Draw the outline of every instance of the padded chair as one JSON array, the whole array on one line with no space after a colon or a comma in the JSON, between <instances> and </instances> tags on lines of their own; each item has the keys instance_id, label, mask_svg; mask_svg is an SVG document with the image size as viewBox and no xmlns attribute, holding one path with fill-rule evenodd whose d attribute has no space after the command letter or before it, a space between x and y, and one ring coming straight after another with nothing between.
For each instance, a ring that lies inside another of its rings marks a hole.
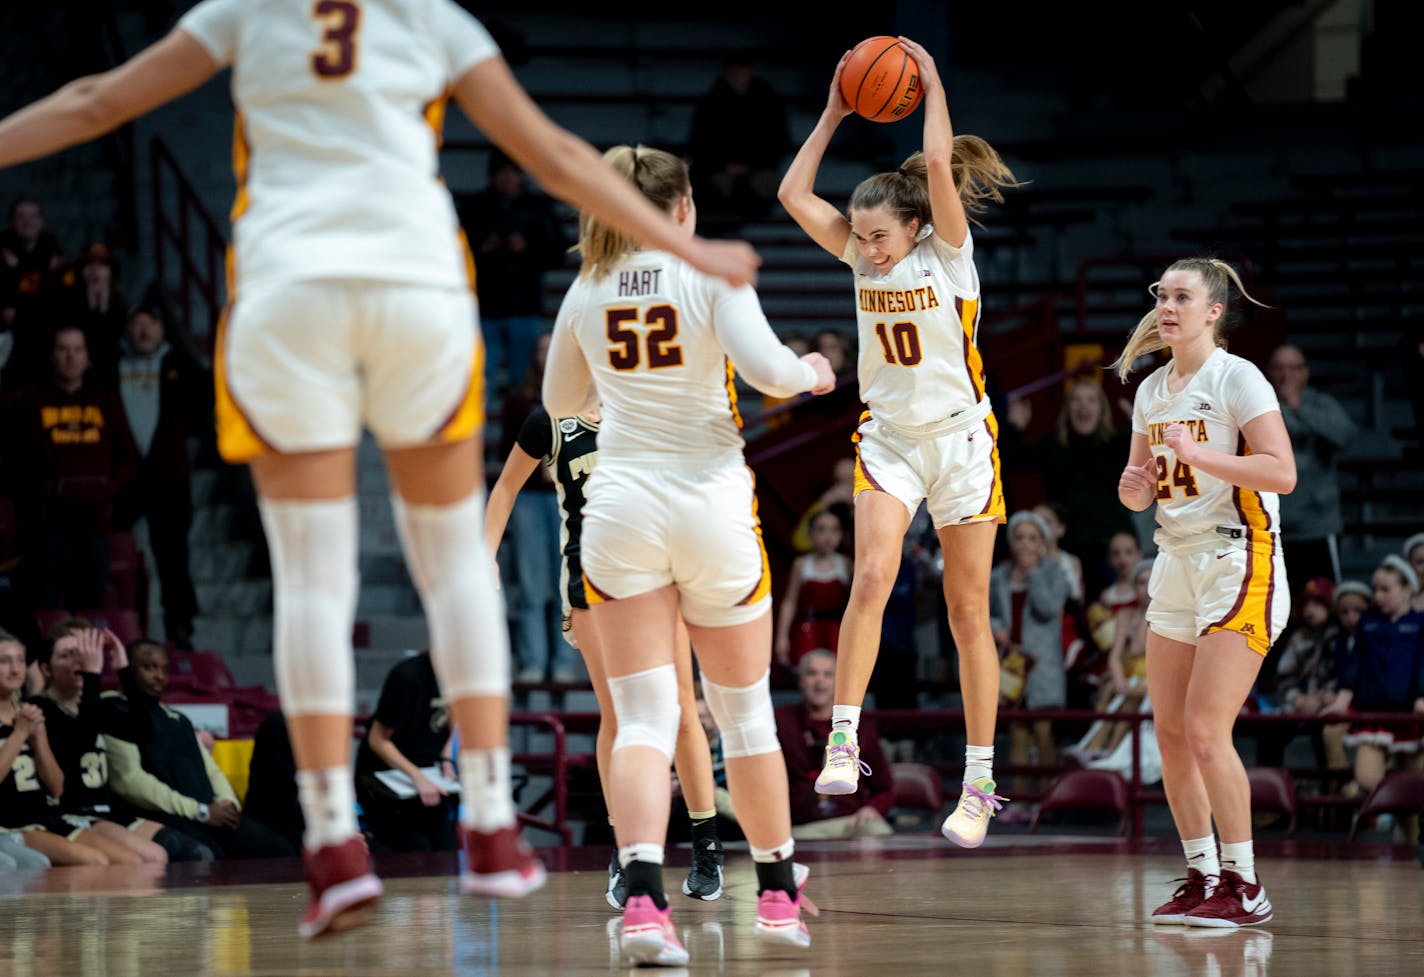
<instances>
[{"instance_id":1,"label":"padded chair","mask_svg":"<svg viewBox=\"0 0 1424 977\"><path fill-rule=\"evenodd\" d=\"M1293 776L1286 769L1266 767L1251 767L1246 770L1250 787L1250 802L1253 811L1275 812L1287 815L1289 820L1287 834L1293 836L1297 825L1297 791Z\"/></svg>"},{"instance_id":2,"label":"padded chair","mask_svg":"<svg viewBox=\"0 0 1424 977\"><path fill-rule=\"evenodd\" d=\"M940 776L933 768L925 764L902 762L892 764L893 785L895 806L900 808L929 810L937 816L943 810L943 795Z\"/></svg>"},{"instance_id":3,"label":"padded chair","mask_svg":"<svg viewBox=\"0 0 1424 977\"><path fill-rule=\"evenodd\" d=\"M1400 771L1389 772L1372 792L1367 796L1357 814L1348 837L1349 842L1355 840L1363 824L1381 814L1420 814L1424 809L1424 771Z\"/></svg>"},{"instance_id":4,"label":"padded chair","mask_svg":"<svg viewBox=\"0 0 1424 977\"><path fill-rule=\"evenodd\" d=\"M1116 771L1088 769L1066 770L1052 781L1040 802L1030 824L1029 833L1036 833L1042 815L1055 810L1110 810L1119 814L1118 835L1125 831L1130 804L1127 782Z\"/></svg>"}]
</instances>

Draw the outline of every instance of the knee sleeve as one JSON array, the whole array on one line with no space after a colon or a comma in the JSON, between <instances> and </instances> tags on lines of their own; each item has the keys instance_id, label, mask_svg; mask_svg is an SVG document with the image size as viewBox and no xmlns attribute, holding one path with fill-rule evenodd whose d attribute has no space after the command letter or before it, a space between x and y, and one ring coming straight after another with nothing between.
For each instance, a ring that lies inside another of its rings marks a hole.
<instances>
[{"instance_id":1,"label":"knee sleeve","mask_svg":"<svg viewBox=\"0 0 1424 977\"><path fill-rule=\"evenodd\" d=\"M483 494L478 491L450 506L411 505L394 495L392 501L397 525L412 576L428 620L432 662L444 694L449 702L472 696L501 696L509 693L509 649L502 602L497 591L493 562L483 535Z\"/></svg>"},{"instance_id":2,"label":"knee sleeve","mask_svg":"<svg viewBox=\"0 0 1424 977\"><path fill-rule=\"evenodd\" d=\"M613 748L614 752L629 746L650 746L660 750L671 760L675 752L680 711L675 665L668 664L628 675L610 678L609 683L618 729Z\"/></svg>"},{"instance_id":3,"label":"knee sleeve","mask_svg":"<svg viewBox=\"0 0 1424 977\"><path fill-rule=\"evenodd\" d=\"M279 694L288 715L350 714L354 707L354 673L351 639L359 581L357 566L357 502L351 497L334 500L261 500L259 506L270 552L274 592L274 666Z\"/></svg>"},{"instance_id":4,"label":"knee sleeve","mask_svg":"<svg viewBox=\"0 0 1424 977\"><path fill-rule=\"evenodd\" d=\"M702 683L706 700L720 732L724 755L728 759L774 752L780 749L769 686L769 670L757 682L745 687L720 686L703 677Z\"/></svg>"}]
</instances>

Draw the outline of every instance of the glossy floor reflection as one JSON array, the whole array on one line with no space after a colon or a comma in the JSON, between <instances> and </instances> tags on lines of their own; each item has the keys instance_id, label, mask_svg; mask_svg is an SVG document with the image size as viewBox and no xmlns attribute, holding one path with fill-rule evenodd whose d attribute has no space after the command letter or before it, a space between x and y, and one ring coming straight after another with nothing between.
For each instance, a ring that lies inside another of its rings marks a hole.
<instances>
[{"instance_id":1,"label":"glossy floor reflection","mask_svg":"<svg viewBox=\"0 0 1424 977\"><path fill-rule=\"evenodd\" d=\"M1179 861L1167 853L1135 854L1117 845L1084 845L1079 839L967 854L930 839L895 837L892 844L852 849L826 842L797 853L814 868L809 892L822 908L809 953L767 952L752 938L756 883L744 853L730 854L725 897L710 905L673 895L674 917L693 960L686 975L814 977L920 974L1211 977L1302 977L1353 974L1387 977L1424 974L1424 874L1413 860L1341 860L1278 854L1260 862L1278 916L1264 929L1229 932L1150 927L1142 919L1169 892ZM547 852L555 869L545 890L522 902L498 904L457 896L448 856L381 863L388 889L373 926L315 945L295 937L304 896L296 862L231 864L207 873L180 866L163 873L73 869L0 876L0 977L58 977L310 975L626 975L632 971L617 958L617 918L602 902L604 850ZM669 891L680 885L680 868L668 871ZM669 857L685 863L685 850Z\"/></svg>"}]
</instances>

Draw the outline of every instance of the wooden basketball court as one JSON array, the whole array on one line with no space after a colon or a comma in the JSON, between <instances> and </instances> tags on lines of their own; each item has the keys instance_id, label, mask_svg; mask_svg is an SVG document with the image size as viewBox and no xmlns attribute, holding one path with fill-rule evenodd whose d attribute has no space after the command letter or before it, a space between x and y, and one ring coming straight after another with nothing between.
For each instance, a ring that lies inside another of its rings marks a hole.
<instances>
[{"instance_id":1,"label":"wooden basketball court","mask_svg":"<svg viewBox=\"0 0 1424 977\"><path fill-rule=\"evenodd\" d=\"M1174 841L1153 840L1144 852L1125 842L1078 836L993 838L977 853L954 850L935 837L901 835L879 841L800 845L797 857L813 867L807 892L823 912L810 922L814 943L809 952L766 951L752 938L756 883L746 853L731 850L724 898L704 904L673 894L674 917L693 962L683 973L694 975L983 975L1299 977L1360 974L1384 977L1424 974L1424 870L1401 849L1261 843L1260 866L1278 915L1266 927L1233 932L1151 927L1144 916L1168 895L1181 868ZM405 856L378 861L388 892L371 925L341 937L306 944L294 932L305 901L299 863L292 861L183 866L147 873L130 869L67 869L0 875L0 977L159 977L275 975L592 975L629 972L617 951L617 916L602 902L607 849L544 849L552 873L547 888L523 902L493 903L456 894L453 856ZM675 893L687 861L686 849L670 850L669 891Z\"/></svg>"}]
</instances>

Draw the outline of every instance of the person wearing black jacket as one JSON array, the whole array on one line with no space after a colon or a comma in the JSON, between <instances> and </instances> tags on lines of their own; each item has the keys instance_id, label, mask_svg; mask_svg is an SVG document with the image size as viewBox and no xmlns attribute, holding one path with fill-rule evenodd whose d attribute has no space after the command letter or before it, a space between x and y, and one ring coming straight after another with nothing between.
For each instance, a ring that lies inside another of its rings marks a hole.
<instances>
[{"instance_id":1,"label":"person wearing black jacket","mask_svg":"<svg viewBox=\"0 0 1424 977\"><path fill-rule=\"evenodd\" d=\"M129 739L141 739L142 731L135 732L122 714L110 709L101 697L101 674L106 649L124 685L134 689L135 681L123 645L111 631L95 629L83 618L71 618L56 623L40 648L39 665L47 683L43 691L29 700L44 712L46 729L54 756L63 774L63 790L58 798L59 812L68 824L85 832L84 843L104 851L115 864L139 861L161 864L174 860L212 860L212 854L191 838L152 820L122 814L109 787L107 754L102 733L115 733Z\"/></svg>"},{"instance_id":2,"label":"person wearing black jacket","mask_svg":"<svg viewBox=\"0 0 1424 977\"><path fill-rule=\"evenodd\" d=\"M137 680L122 707L123 721L131 722L130 730L143 738L137 742L106 734L105 739L115 793L131 807L198 840L220 858L294 857L297 849L271 829L244 814L231 785L199 741L190 719L161 702L168 680L168 655L162 646L149 638L131 643L129 650Z\"/></svg>"}]
</instances>

